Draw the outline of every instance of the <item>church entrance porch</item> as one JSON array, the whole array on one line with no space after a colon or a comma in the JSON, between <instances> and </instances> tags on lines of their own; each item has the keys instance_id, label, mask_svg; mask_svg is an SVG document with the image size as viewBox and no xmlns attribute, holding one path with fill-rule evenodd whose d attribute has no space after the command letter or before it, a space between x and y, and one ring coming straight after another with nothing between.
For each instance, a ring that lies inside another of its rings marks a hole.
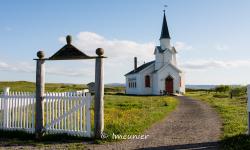
<instances>
[{"instance_id":1,"label":"church entrance porch","mask_svg":"<svg viewBox=\"0 0 250 150\"><path fill-rule=\"evenodd\" d=\"M168 76L165 80L165 88L166 94L173 94L173 78L170 76Z\"/></svg>"}]
</instances>

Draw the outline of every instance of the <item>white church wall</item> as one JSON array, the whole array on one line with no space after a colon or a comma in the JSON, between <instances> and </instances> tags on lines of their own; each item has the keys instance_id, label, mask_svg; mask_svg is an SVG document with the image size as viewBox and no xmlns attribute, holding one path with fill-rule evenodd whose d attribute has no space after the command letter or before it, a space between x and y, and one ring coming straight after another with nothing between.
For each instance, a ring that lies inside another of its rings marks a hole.
<instances>
[{"instance_id":1,"label":"white church wall","mask_svg":"<svg viewBox=\"0 0 250 150\"><path fill-rule=\"evenodd\" d=\"M157 49L155 56L155 70L156 70L160 69L163 65L163 63L164 59L163 61L164 58L162 54L158 52L158 51Z\"/></svg>"},{"instance_id":2,"label":"white church wall","mask_svg":"<svg viewBox=\"0 0 250 150\"><path fill-rule=\"evenodd\" d=\"M140 75L140 84L139 88L140 86L139 93L141 95L152 95L153 83L153 77L152 73L154 70L154 64L151 65L144 70L140 72L139 77ZM149 75L150 79L150 87L145 87L145 76L148 75Z\"/></svg>"},{"instance_id":3,"label":"white church wall","mask_svg":"<svg viewBox=\"0 0 250 150\"><path fill-rule=\"evenodd\" d=\"M163 58L164 64L171 62L172 62L173 55L171 51L170 50L166 50L163 54L164 60Z\"/></svg>"},{"instance_id":4,"label":"white church wall","mask_svg":"<svg viewBox=\"0 0 250 150\"><path fill-rule=\"evenodd\" d=\"M185 94L185 73L182 72L180 75L181 77L181 85L180 92L184 94Z\"/></svg>"},{"instance_id":5,"label":"white church wall","mask_svg":"<svg viewBox=\"0 0 250 150\"><path fill-rule=\"evenodd\" d=\"M153 81L152 94L155 95L159 95L158 84L158 75L159 74L155 73L153 75Z\"/></svg>"},{"instance_id":6,"label":"white church wall","mask_svg":"<svg viewBox=\"0 0 250 150\"><path fill-rule=\"evenodd\" d=\"M168 76L169 75L174 78L173 82L174 86L173 84L173 89L174 91L172 92L176 93L176 91L180 91L180 74L176 69L175 70L172 66L168 65L167 66L160 70L159 69L158 76L158 83L159 83L158 87L158 91L163 90L165 90L165 80Z\"/></svg>"},{"instance_id":7,"label":"white church wall","mask_svg":"<svg viewBox=\"0 0 250 150\"><path fill-rule=\"evenodd\" d=\"M132 75L127 75L126 80L126 94L136 94L140 91L137 90L139 89L138 84L139 83L138 78L138 74L130 74Z\"/></svg>"}]
</instances>

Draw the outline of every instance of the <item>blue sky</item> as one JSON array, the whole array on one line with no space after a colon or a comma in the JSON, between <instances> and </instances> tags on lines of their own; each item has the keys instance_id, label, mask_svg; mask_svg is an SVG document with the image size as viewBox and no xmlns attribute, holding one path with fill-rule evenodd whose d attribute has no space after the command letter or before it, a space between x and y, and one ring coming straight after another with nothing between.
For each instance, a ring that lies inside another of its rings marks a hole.
<instances>
[{"instance_id":1,"label":"blue sky","mask_svg":"<svg viewBox=\"0 0 250 150\"><path fill-rule=\"evenodd\" d=\"M109 0L101 1L93 0L89 1L77 0L71 1L55 0L51 1L47 0L40 1L28 0L11 0L1 2L0 9L0 53L0 80L5 81L20 80L35 81L35 63L32 59L36 57L37 50L44 50L48 58L65 44L64 37L68 34L72 35L74 44L86 53L90 55L95 55L95 49L99 47L105 48L105 54L109 57L105 61L105 83L124 83L124 74L133 69L133 57L137 55L139 64L154 59L153 53L154 47L159 44L159 40L163 14L163 5L167 4L168 6L166 13L169 28L172 39L171 43L177 48L178 54L178 65L185 70L187 84L245 84L250 83L250 48L249 44L250 26L250 1L246 0L237 1L235 0L209 0L205 1L193 0L184 1L180 0L169 0L165 1L161 0L128 0L124 1L118 0ZM46 82L52 82L81 83L87 83L94 80L94 61L85 60L83 61L53 61L46 63Z\"/></svg>"}]
</instances>

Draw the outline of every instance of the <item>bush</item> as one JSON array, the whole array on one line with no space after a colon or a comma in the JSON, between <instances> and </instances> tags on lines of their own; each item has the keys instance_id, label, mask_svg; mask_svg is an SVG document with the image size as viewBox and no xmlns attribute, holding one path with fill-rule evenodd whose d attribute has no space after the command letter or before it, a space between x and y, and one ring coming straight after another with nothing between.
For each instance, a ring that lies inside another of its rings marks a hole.
<instances>
[{"instance_id":1,"label":"bush","mask_svg":"<svg viewBox=\"0 0 250 150\"><path fill-rule=\"evenodd\" d=\"M216 93L219 92L226 92L230 91L230 86L226 85L220 85L215 87L215 91Z\"/></svg>"},{"instance_id":2,"label":"bush","mask_svg":"<svg viewBox=\"0 0 250 150\"><path fill-rule=\"evenodd\" d=\"M241 96L246 94L247 90L246 86L241 86L243 87L236 87L232 89L231 88L230 94L231 99L232 97L236 97Z\"/></svg>"}]
</instances>

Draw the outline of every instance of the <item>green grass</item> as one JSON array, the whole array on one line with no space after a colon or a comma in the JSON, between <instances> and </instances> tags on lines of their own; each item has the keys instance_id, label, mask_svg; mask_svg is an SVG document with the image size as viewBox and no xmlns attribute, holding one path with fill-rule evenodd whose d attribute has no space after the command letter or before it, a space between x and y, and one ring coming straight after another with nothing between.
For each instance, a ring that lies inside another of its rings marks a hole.
<instances>
[{"instance_id":1,"label":"green grass","mask_svg":"<svg viewBox=\"0 0 250 150\"><path fill-rule=\"evenodd\" d=\"M0 92L2 92L4 87L10 87L10 90L13 91L33 92L35 92L35 83L31 82L23 81L15 81L13 82L0 82ZM48 92L67 92L71 91L82 90L83 88L87 88L86 85L80 84L72 84L54 83L46 83L45 87L45 91Z\"/></svg>"},{"instance_id":2,"label":"green grass","mask_svg":"<svg viewBox=\"0 0 250 150\"><path fill-rule=\"evenodd\" d=\"M113 134L138 134L143 133L144 130L149 128L153 123L163 118L170 112L176 108L178 101L172 97L150 96L133 96L105 95L105 133L109 135Z\"/></svg>"},{"instance_id":3,"label":"green grass","mask_svg":"<svg viewBox=\"0 0 250 150\"><path fill-rule=\"evenodd\" d=\"M246 96L242 96L231 99L227 95L229 94L220 94L197 91L198 92L188 92L187 95L188 96L204 101L208 103L212 106L214 107L221 117L223 122L223 134L221 138L222 139L222 143L223 149L246 149L247 146L250 147L250 140L249 136L246 136L245 134L247 130L247 119L248 117L246 104L247 106Z\"/></svg>"},{"instance_id":4,"label":"green grass","mask_svg":"<svg viewBox=\"0 0 250 150\"><path fill-rule=\"evenodd\" d=\"M31 92L35 92L35 83L31 82L23 81L15 81L11 82L0 82L0 94L3 90L3 88L8 87L12 88L9 90L14 91L18 91ZM87 86L83 84L72 84L54 83L46 83L45 86L45 91L48 92L67 92L71 91L82 90L83 88L87 88ZM115 87L113 86L105 85L105 90L104 88L105 93L109 94L122 93L124 94L125 88L126 87L120 86Z\"/></svg>"}]
</instances>

